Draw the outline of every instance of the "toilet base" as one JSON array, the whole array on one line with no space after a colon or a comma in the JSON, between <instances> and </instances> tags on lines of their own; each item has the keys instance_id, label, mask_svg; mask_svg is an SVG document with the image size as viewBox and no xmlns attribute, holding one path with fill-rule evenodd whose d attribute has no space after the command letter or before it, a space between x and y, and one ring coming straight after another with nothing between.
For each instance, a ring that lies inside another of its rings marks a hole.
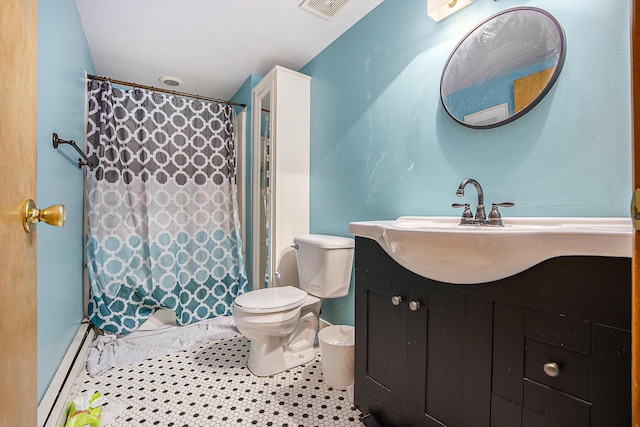
<instances>
[{"instance_id":1,"label":"toilet base","mask_svg":"<svg viewBox=\"0 0 640 427\"><path fill-rule=\"evenodd\" d=\"M267 336L256 339L250 341L250 350L247 364L250 371L257 376L269 376L309 362L316 357L317 351L314 346L318 325L318 314L320 302L317 302L317 310L309 311L301 317L295 329L291 335L285 337Z\"/></svg>"},{"instance_id":2,"label":"toilet base","mask_svg":"<svg viewBox=\"0 0 640 427\"><path fill-rule=\"evenodd\" d=\"M313 347L304 351L296 353L288 352L284 352L281 344L277 345L275 349L270 349L268 343L252 341L247 365L249 369L254 375L263 377L276 374L306 363L312 360L316 357L316 349Z\"/></svg>"}]
</instances>

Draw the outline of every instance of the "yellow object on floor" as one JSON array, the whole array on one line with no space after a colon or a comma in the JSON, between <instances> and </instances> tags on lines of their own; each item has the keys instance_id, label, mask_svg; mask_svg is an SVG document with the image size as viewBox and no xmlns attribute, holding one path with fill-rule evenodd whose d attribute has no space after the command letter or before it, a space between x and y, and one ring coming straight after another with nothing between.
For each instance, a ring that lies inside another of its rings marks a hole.
<instances>
[{"instance_id":1,"label":"yellow object on floor","mask_svg":"<svg viewBox=\"0 0 640 427\"><path fill-rule=\"evenodd\" d=\"M100 427L102 416L102 405L105 399L97 392L90 391L88 392L83 392L71 403L65 427Z\"/></svg>"}]
</instances>

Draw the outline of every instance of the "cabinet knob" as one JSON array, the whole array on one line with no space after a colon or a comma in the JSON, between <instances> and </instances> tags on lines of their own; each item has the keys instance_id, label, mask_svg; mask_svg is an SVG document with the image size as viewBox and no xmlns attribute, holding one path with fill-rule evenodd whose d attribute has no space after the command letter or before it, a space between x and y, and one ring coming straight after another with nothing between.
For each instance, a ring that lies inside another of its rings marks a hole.
<instances>
[{"instance_id":1,"label":"cabinet knob","mask_svg":"<svg viewBox=\"0 0 640 427\"><path fill-rule=\"evenodd\" d=\"M403 298L400 296L393 296L391 299L392 304L397 306L398 305L403 301Z\"/></svg>"},{"instance_id":2,"label":"cabinet knob","mask_svg":"<svg viewBox=\"0 0 640 427\"><path fill-rule=\"evenodd\" d=\"M409 305L410 310L415 311L417 311L421 306L420 302L416 301L410 301L408 305Z\"/></svg>"},{"instance_id":3,"label":"cabinet knob","mask_svg":"<svg viewBox=\"0 0 640 427\"><path fill-rule=\"evenodd\" d=\"M544 364L543 369L545 373L546 374L551 377L558 377L560 374L560 367L557 363L553 362L548 363Z\"/></svg>"}]
</instances>

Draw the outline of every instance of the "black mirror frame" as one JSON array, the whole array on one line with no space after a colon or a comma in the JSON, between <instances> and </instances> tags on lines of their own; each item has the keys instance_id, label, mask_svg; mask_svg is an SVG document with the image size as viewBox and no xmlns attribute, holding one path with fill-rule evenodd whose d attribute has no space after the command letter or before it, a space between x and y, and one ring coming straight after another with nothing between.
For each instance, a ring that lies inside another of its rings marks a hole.
<instances>
[{"instance_id":1,"label":"black mirror frame","mask_svg":"<svg viewBox=\"0 0 640 427\"><path fill-rule=\"evenodd\" d=\"M547 11L539 8L526 6L506 9L491 16L481 22L468 32L460 41L453 50L446 62L440 80L440 98L441 104L449 117L461 125L474 129L490 129L505 125L521 117L533 109L547 94L551 89L557 80L565 62L566 52L566 36L563 28L557 19ZM445 105L442 88L445 74L451 60L460 46L467 40L469 36L482 26L493 19L504 14L521 10L534 11L542 14L546 17L551 20L558 30L560 41L560 51L556 67L552 75L546 85L534 99L525 107L515 114L495 123L484 125L475 125L466 123L453 115Z\"/></svg>"}]
</instances>

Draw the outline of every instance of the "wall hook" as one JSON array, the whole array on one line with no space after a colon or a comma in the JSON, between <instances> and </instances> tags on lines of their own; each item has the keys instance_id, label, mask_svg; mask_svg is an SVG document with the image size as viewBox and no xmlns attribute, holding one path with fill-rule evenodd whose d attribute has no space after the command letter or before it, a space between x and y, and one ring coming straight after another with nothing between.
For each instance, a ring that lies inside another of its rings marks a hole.
<instances>
[{"instance_id":1,"label":"wall hook","mask_svg":"<svg viewBox=\"0 0 640 427\"><path fill-rule=\"evenodd\" d=\"M77 164L80 169L83 166L89 166L90 170L95 166L93 162L89 160L85 154L77 145L74 140L65 140L58 137L57 133L52 133L52 141L54 149L57 149L60 144L69 144L80 154L82 158L78 160Z\"/></svg>"}]
</instances>

